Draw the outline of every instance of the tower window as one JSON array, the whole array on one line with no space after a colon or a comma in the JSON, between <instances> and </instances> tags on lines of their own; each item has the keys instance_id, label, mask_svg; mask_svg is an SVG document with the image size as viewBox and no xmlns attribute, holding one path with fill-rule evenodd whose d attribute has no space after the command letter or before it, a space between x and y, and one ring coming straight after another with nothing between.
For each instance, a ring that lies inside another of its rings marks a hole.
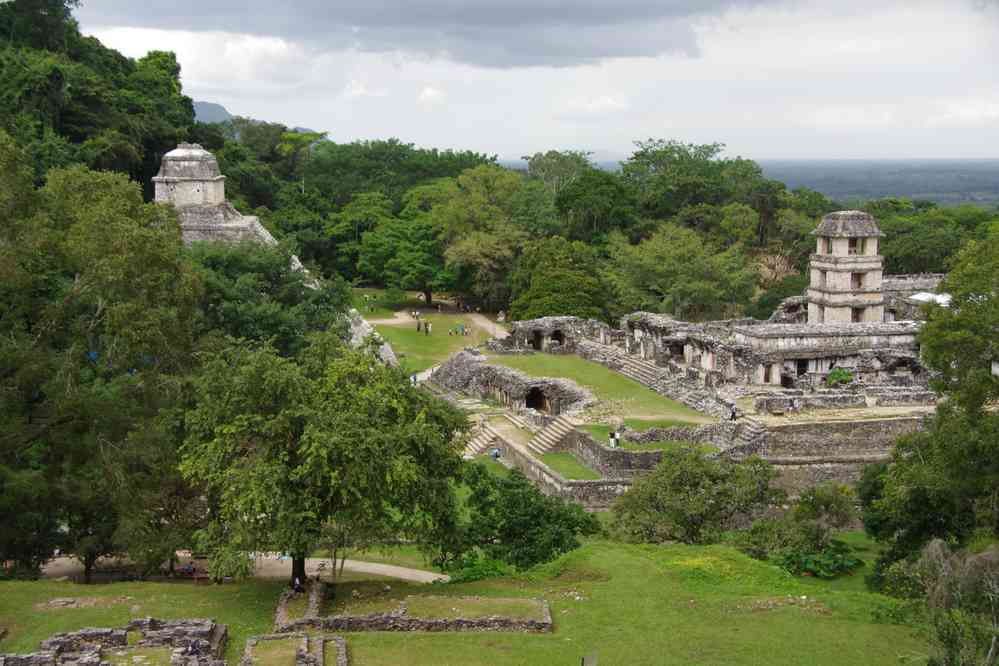
<instances>
[{"instance_id":1,"label":"tower window","mask_svg":"<svg viewBox=\"0 0 999 666\"><path fill-rule=\"evenodd\" d=\"M864 308L851 308L851 318L853 323L859 323L863 322L864 314Z\"/></svg>"},{"instance_id":2,"label":"tower window","mask_svg":"<svg viewBox=\"0 0 999 666\"><path fill-rule=\"evenodd\" d=\"M827 287L827 271L821 269L819 276L819 286L823 288Z\"/></svg>"},{"instance_id":3,"label":"tower window","mask_svg":"<svg viewBox=\"0 0 999 666\"><path fill-rule=\"evenodd\" d=\"M848 255L856 255L861 253L860 250L861 245L860 244L861 239L855 238L850 238L848 241Z\"/></svg>"},{"instance_id":4,"label":"tower window","mask_svg":"<svg viewBox=\"0 0 999 666\"><path fill-rule=\"evenodd\" d=\"M851 287L854 289L862 289L864 286L864 273L851 273Z\"/></svg>"},{"instance_id":5,"label":"tower window","mask_svg":"<svg viewBox=\"0 0 999 666\"><path fill-rule=\"evenodd\" d=\"M824 238L824 254L833 254L833 246L831 238Z\"/></svg>"}]
</instances>

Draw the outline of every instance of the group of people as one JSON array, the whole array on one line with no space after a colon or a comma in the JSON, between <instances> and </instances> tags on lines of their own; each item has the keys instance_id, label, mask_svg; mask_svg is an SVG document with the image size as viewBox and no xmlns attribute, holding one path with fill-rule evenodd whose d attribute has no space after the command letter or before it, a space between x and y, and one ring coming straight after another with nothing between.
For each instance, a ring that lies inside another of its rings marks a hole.
<instances>
[{"instance_id":1,"label":"group of people","mask_svg":"<svg viewBox=\"0 0 999 666\"><path fill-rule=\"evenodd\" d=\"M422 330L428 337L432 332L432 323L429 321L423 321L420 317L420 312L413 312L412 315L416 320L416 329L418 332Z\"/></svg>"},{"instance_id":2,"label":"group of people","mask_svg":"<svg viewBox=\"0 0 999 666\"><path fill-rule=\"evenodd\" d=\"M470 329L466 327L464 323L460 323L455 326L450 328L449 327L448 336L466 336L470 335Z\"/></svg>"},{"instance_id":3,"label":"group of people","mask_svg":"<svg viewBox=\"0 0 999 666\"><path fill-rule=\"evenodd\" d=\"M609 432L609 448L619 448L621 439L621 432L617 430Z\"/></svg>"}]
</instances>

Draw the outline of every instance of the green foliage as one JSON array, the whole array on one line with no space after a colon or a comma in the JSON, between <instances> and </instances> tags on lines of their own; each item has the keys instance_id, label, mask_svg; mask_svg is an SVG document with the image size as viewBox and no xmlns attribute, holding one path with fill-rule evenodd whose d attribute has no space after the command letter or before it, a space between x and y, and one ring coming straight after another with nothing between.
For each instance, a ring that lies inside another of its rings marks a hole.
<instances>
[{"instance_id":1,"label":"green foliage","mask_svg":"<svg viewBox=\"0 0 999 666\"><path fill-rule=\"evenodd\" d=\"M801 274L793 274L784 278L774 286L761 293L758 297L746 310L746 315L762 320L768 320L783 300L790 297L803 295L808 286L809 280L808 276Z\"/></svg>"},{"instance_id":2,"label":"green foliage","mask_svg":"<svg viewBox=\"0 0 999 666\"><path fill-rule=\"evenodd\" d=\"M748 302L756 284L757 275L737 245L720 252L707 243L696 232L666 224L646 240L637 245L630 245L621 237L612 238L609 250L611 262L608 268L608 278L618 290L620 303L626 311L643 310L668 313L685 320L702 320L738 314L741 303Z\"/></svg>"},{"instance_id":3,"label":"green foliage","mask_svg":"<svg viewBox=\"0 0 999 666\"><path fill-rule=\"evenodd\" d=\"M735 538L736 546L754 558L771 560L792 574L831 578L850 572L863 564L848 544L833 537L833 528L844 528L852 523L856 515L854 494L850 486L834 483L824 483L806 490L789 513L779 518L766 518L755 521L748 530L740 532Z\"/></svg>"},{"instance_id":4,"label":"green foliage","mask_svg":"<svg viewBox=\"0 0 999 666\"><path fill-rule=\"evenodd\" d=\"M854 380L854 376L852 372L845 368L835 367L828 373L825 379L825 382L828 387L833 388L837 386L849 384Z\"/></svg>"},{"instance_id":5,"label":"green foliage","mask_svg":"<svg viewBox=\"0 0 999 666\"><path fill-rule=\"evenodd\" d=\"M509 316L516 321L548 316L567 315L607 321L606 297L607 287L600 278L597 257L590 247L578 241L571 242L557 236L531 244L525 251L511 277L512 302Z\"/></svg>"},{"instance_id":6,"label":"green foliage","mask_svg":"<svg viewBox=\"0 0 999 666\"><path fill-rule=\"evenodd\" d=\"M215 553L211 567L214 575L239 574L247 550L275 550L291 552L301 563L329 522L350 526L353 531L410 533L424 540L454 519L456 507L452 484L462 465L453 436L467 428L464 416L452 407L411 386L402 371L380 365L371 355L344 350L329 334L315 337L299 361L282 357L271 348L234 347L209 358L195 383L196 404L186 415L187 437L180 466L186 477L202 486L216 504L200 538Z\"/></svg>"},{"instance_id":7,"label":"green foliage","mask_svg":"<svg viewBox=\"0 0 999 666\"><path fill-rule=\"evenodd\" d=\"M776 473L770 465L758 458L752 457L743 462L733 462L725 459L709 457L692 445L665 449L661 462L653 472L636 480L629 492L619 497L613 507L615 533L625 540L649 543L676 541L699 544L716 542L735 517L749 514L770 504L781 494L769 486Z\"/></svg>"},{"instance_id":8,"label":"green foliage","mask_svg":"<svg viewBox=\"0 0 999 666\"><path fill-rule=\"evenodd\" d=\"M500 560L484 558L475 558L460 567L449 572L449 582L453 584L467 583L492 578L510 576L514 571L513 567Z\"/></svg>"},{"instance_id":9,"label":"green foliage","mask_svg":"<svg viewBox=\"0 0 999 666\"><path fill-rule=\"evenodd\" d=\"M488 557L524 569L549 561L580 546L578 536L596 534L600 529L599 523L593 515L585 512L580 505L557 498L544 496L521 472L514 471L504 478L499 478L477 465L469 465L466 469L466 482L473 490L467 501L469 516L467 529L468 543L482 551Z\"/></svg>"},{"instance_id":10,"label":"green foliage","mask_svg":"<svg viewBox=\"0 0 999 666\"><path fill-rule=\"evenodd\" d=\"M306 336L315 331L340 330L350 301L349 289L342 279L325 280L317 285L309 285L307 274L292 269L290 252L285 248L264 246L257 243L231 245L205 242L192 244L185 253L197 265L205 289L200 326L203 333L214 332L249 341L270 341L282 354L294 356L306 346Z\"/></svg>"}]
</instances>

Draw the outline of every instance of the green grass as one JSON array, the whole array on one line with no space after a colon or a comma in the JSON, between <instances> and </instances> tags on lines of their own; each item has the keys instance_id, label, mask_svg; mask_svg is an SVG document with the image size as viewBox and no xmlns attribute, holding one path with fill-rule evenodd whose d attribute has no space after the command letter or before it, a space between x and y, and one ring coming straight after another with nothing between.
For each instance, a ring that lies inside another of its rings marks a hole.
<instances>
[{"instance_id":1,"label":"green grass","mask_svg":"<svg viewBox=\"0 0 999 666\"><path fill-rule=\"evenodd\" d=\"M862 590L855 577L829 582L791 577L772 564L755 561L727 546L645 546L590 539L582 548L525 575L464 584L424 586L390 580L346 583L338 587L338 597L353 612L364 604L394 607L408 595L503 598L544 598L549 601L556 627L552 634L527 634L516 632L462 633L355 633L346 635L354 666L509 666L525 664L578 664L582 656L597 653L601 663L646 666L669 664L783 665L838 666L842 664L889 665L926 655L926 646L913 627L873 622L873 613L887 605L886 598ZM0 625L11 628L11 635L0 643L1 652L26 652L37 648L39 641L55 633L91 626L124 626L131 617L129 604L141 605L140 617L213 617L230 625L229 664L236 664L247 636L269 632L276 600L284 581L248 582L219 586L137 583L82 587L68 583L42 582L0 582ZM34 605L57 596L133 596L128 603L98 608L44 612L34 610ZM350 590L363 586L363 597L354 600ZM846 535L863 543L863 535Z\"/></svg>"},{"instance_id":2,"label":"green grass","mask_svg":"<svg viewBox=\"0 0 999 666\"><path fill-rule=\"evenodd\" d=\"M427 336L422 330L418 332L415 327L415 323L403 325L376 325L376 329L401 357L404 367L411 372L419 372L444 361L450 356L466 347L474 347L486 342L490 337L487 332L473 325L471 320L466 316L455 314L425 314L422 320L432 322L431 335ZM471 329L471 334L467 336L449 336L447 331L460 323Z\"/></svg>"},{"instance_id":3,"label":"green grass","mask_svg":"<svg viewBox=\"0 0 999 666\"><path fill-rule=\"evenodd\" d=\"M308 607L308 594L306 593L293 595L286 605L287 612L289 620L295 620L305 617Z\"/></svg>"},{"instance_id":4,"label":"green grass","mask_svg":"<svg viewBox=\"0 0 999 666\"><path fill-rule=\"evenodd\" d=\"M646 421L671 421L675 424L704 423L713 420L677 402L662 396L633 380L596 363L571 355L530 354L518 356L495 355L490 357L490 362L513 368L535 377L561 377L570 379L590 389L601 402L612 407L616 413L623 417Z\"/></svg>"},{"instance_id":5,"label":"green grass","mask_svg":"<svg viewBox=\"0 0 999 666\"><path fill-rule=\"evenodd\" d=\"M582 463L576 456L571 453L563 452L554 452L544 454L540 457L541 461L566 479L571 480L598 480L602 478L599 473Z\"/></svg>"},{"instance_id":6,"label":"green grass","mask_svg":"<svg viewBox=\"0 0 999 666\"><path fill-rule=\"evenodd\" d=\"M407 597L407 615L411 617L430 619L478 618L498 616L520 619L542 620L543 616L541 604L535 599L472 597L448 597L419 595Z\"/></svg>"},{"instance_id":7,"label":"green grass","mask_svg":"<svg viewBox=\"0 0 999 666\"><path fill-rule=\"evenodd\" d=\"M260 641L252 649L253 664L261 666L294 666L295 662L296 651L301 641L299 637L284 639Z\"/></svg>"},{"instance_id":8,"label":"green grass","mask_svg":"<svg viewBox=\"0 0 999 666\"><path fill-rule=\"evenodd\" d=\"M511 470L499 462L487 456L480 456L472 462L483 467L492 475L498 478L503 479L509 476Z\"/></svg>"},{"instance_id":9,"label":"green grass","mask_svg":"<svg viewBox=\"0 0 999 666\"><path fill-rule=\"evenodd\" d=\"M87 627L123 627L133 618L151 616L161 619L212 618L229 626L229 639L225 658L232 664L238 663L247 637L270 632L278 597L287 582L283 580L252 580L221 585L196 585L192 583L121 583L87 586L49 580L33 581L0 581L0 625L9 629L9 636L0 642L0 653L24 653L37 650L39 642L58 632L74 631ZM120 603L109 603L87 608L52 610L36 610L34 605L58 597L84 597L108 598L132 597ZM132 606L138 607L138 613L131 613Z\"/></svg>"},{"instance_id":10,"label":"green grass","mask_svg":"<svg viewBox=\"0 0 999 666\"><path fill-rule=\"evenodd\" d=\"M541 664L577 664L584 655L597 654L601 663L646 666L669 664L799 665L898 664L902 658L924 656L927 649L911 627L873 623L871 613L885 603L882 597L865 592L844 591L791 577L772 565L757 562L728 547L636 546L594 541L526 578L485 581L441 589L462 588L465 593L493 596L530 596L541 593L549 600L557 630L551 634L490 633L486 634L349 634L352 663L358 666L429 666Z\"/></svg>"},{"instance_id":11,"label":"green grass","mask_svg":"<svg viewBox=\"0 0 999 666\"><path fill-rule=\"evenodd\" d=\"M102 660L115 666L137 666L132 657L144 657L145 661L141 661L141 666L170 666L172 647L157 647L153 648L129 648L125 650L102 650ZM124 652L121 656L116 652Z\"/></svg>"}]
</instances>

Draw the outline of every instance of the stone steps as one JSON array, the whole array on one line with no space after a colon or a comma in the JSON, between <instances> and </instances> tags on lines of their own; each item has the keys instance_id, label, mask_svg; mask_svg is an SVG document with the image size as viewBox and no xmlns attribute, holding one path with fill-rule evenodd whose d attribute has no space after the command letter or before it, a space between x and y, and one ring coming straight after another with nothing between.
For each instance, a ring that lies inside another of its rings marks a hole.
<instances>
[{"instance_id":1,"label":"stone steps","mask_svg":"<svg viewBox=\"0 0 999 666\"><path fill-rule=\"evenodd\" d=\"M566 436L575 430L575 422L568 417L563 415L558 418L535 435L528 444L528 448L534 455L539 456L544 454L550 451L558 445Z\"/></svg>"},{"instance_id":2,"label":"stone steps","mask_svg":"<svg viewBox=\"0 0 999 666\"><path fill-rule=\"evenodd\" d=\"M493 428L487 423L483 422L478 431L472 437L466 445L463 454L466 459L472 459L485 452L499 436Z\"/></svg>"},{"instance_id":3,"label":"stone steps","mask_svg":"<svg viewBox=\"0 0 999 666\"><path fill-rule=\"evenodd\" d=\"M511 411L505 410L502 415L515 426L520 429L530 432L537 432L538 428L519 415Z\"/></svg>"}]
</instances>

